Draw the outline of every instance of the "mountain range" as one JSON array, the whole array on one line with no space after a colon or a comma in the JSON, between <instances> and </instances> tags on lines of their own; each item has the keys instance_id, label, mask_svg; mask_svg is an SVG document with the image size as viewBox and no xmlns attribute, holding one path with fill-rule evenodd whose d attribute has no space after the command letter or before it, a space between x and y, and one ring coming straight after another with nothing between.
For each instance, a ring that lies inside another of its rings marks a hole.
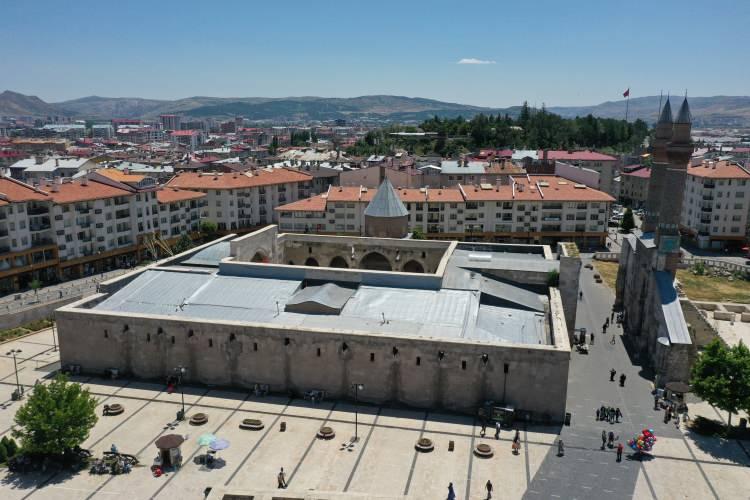
<instances>
[{"instance_id":1,"label":"mountain range","mask_svg":"<svg viewBox=\"0 0 750 500\"><path fill-rule=\"evenodd\" d=\"M50 104L34 96L29 96L11 91L5 91L0 94L0 116L29 116L33 117L62 116L78 119L155 118L162 114L179 114L189 117L226 119L239 116L256 121L303 121L341 119L401 122L418 122L436 115L441 117L472 116L480 113L517 115L521 107L493 108L467 105L422 98L384 95L377 95L348 98L298 97L274 98L251 97L245 98L223 98L199 96L175 100L160 100L137 98L113 98L93 96ZM750 96L714 96L689 98L695 127L750 127ZM555 106L546 109L567 118L591 114L598 117L613 118L625 118L626 100L619 100L588 106L561 107ZM657 96L630 98L628 114L630 120L640 118L652 124L656 119L661 98ZM673 103L673 108L679 107L679 103Z\"/></svg>"}]
</instances>

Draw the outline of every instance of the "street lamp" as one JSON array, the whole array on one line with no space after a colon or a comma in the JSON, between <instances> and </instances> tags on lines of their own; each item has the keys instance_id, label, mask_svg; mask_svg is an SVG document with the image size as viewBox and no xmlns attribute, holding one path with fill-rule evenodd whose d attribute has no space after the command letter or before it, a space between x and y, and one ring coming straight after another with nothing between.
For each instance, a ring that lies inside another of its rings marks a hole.
<instances>
[{"instance_id":1,"label":"street lamp","mask_svg":"<svg viewBox=\"0 0 750 500\"><path fill-rule=\"evenodd\" d=\"M175 370L177 374L177 382L180 388L181 394L181 405L182 407L177 416L177 420L180 421L184 420L185 416L185 412L184 391L182 384L182 378L186 372L186 368L182 366L178 366Z\"/></svg>"},{"instance_id":2,"label":"street lamp","mask_svg":"<svg viewBox=\"0 0 750 500\"><path fill-rule=\"evenodd\" d=\"M57 352L56 332L56 324L53 319L52 327L53 333L53 352Z\"/></svg>"},{"instance_id":3,"label":"street lamp","mask_svg":"<svg viewBox=\"0 0 750 500\"><path fill-rule=\"evenodd\" d=\"M355 434L353 442L358 442L358 392L365 389L364 384L353 383L351 387L354 389L355 395Z\"/></svg>"},{"instance_id":4,"label":"street lamp","mask_svg":"<svg viewBox=\"0 0 750 500\"><path fill-rule=\"evenodd\" d=\"M21 353L23 351L20 349L12 349L6 354L13 357L14 365L14 369L16 381L17 388L13 395L13 400L18 400L22 398L23 394L23 390L21 386L19 381L17 365L16 358L17 354Z\"/></svg>"}]
</instances>

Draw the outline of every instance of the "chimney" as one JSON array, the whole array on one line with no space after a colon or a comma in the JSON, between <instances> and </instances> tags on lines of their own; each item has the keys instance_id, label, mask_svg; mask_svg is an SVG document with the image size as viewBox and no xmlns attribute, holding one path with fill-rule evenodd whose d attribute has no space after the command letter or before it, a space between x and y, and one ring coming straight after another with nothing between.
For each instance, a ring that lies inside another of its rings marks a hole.
<instances>
[{"instance_id":1,"label":"chimney","mask_svg":"<svg viewBox=\"0 0 750 500\"><path fill-rule=\"evenodd\" d=\"M55 166L58 167L59 167L59 159L56 158L55 161Z\"/></svg>"},{"instance_id":2,"label":"chimney","mask_svg":"<svg viewBox=\"0 0 750 500\"><path fill-rule=\"evenodd\" d=\"M35 164L38 165L42 164L44 162L44 158L41 156L36 156L35 159Z\"/></svg>"},{"instance_id":3,"label":"chimney","mask_svg":"<svg viewBox=\"0 0 750 500\"><path fill-rule=\"evenodd\" d=\"M62 177L58 176L57 175L54 179L54 183L58 185L61 185L62 183Z\"/></svg>"},{"instance_id":4,"label":"chimney","mask_svg":"<svg viewBox=\"0 0 750 500\"><path fill-rule=\"evenodd\" d=\"M548 152L545 148L545 150L543 150L543 159L545 162L548 158Z\"/></svg>"},{"instance_id":5,"label":"chimney","mask_svg":"<svg viewBox=\"0 0 750 500\"><path fill-rule=\"evenodd\" d=\"M128 167L127 167L123 169L123 173L126 175L129 175L130 171Z\"/></svg>"},{"instance_id":6,"label":"chimney","mask_svg":"<svg viewBox=\"0 0 750 500\"><path fill-rule=\"evenodd\" d=\"M56 182L51 185L50 190L52 192L58 192L59 190L59 184Z\"/></svg>"},{"instance_id":7,"label":"chimney","mask_svg":"<svg viewBox=\"0 0 750 500\"><path fill-rule=\"evenodd\" d=\"M88 174L85 174L81 179L80 184L83 186L87 186L88 184Z\"/></svg>"}]
</instances>

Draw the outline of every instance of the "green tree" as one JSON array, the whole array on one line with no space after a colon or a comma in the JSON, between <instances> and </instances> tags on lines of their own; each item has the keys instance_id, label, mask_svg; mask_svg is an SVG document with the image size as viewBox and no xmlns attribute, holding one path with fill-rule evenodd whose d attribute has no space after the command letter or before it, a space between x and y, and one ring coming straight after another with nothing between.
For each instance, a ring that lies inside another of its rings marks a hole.
<instances>
[{"instance_id":1,"label":"green tree","mask_svg":"<svg viewBox=\"0 0 750 500\"><path fill-rule=\"evenodd\" d=\"M269 154L271 155L275 155L278 149L279 145L279 144L277 136L273 136L271 143L269 147Z\"/></svg>"},{"instance_id":2,"label":"green tree","mask_svg":"<svg viewBox=\"0 0 750 500\"><path fill-rule=\"evenodd\" d=\"M422 240L426 239L425 235L421 228L414 228L412 231L412 239L418 240Z\"/></svg>"},{"instance_id":3,"label":"green tree","mask_svg":"<svg viewBox=\"0 0 750 500\"><path fill-rule=\"evenodd\" d=\"M182 234L178 241L174 244L173 249L174 253L181 253L193 247L193 242L190 237L186 234Z\"/></svg>"},{"instance_id":4,"label":"green tree","mask_svg":"<svg viewBox=\"0 0 750 500\"><path fill-rule=\"evenodd\" d=\"M620 227L623 232L630 233L635 227L635 222L633 213L631 208L627 208L624 214L621 222Z\"/></svg>"},{"instance_id":5,"label":"green tree","mask_svg":"<svg viewBox=\"0 0 750 500\"><path fill-rule=\"evenodd\" d=\"M35 292L35 295L38 294L38 290L42 287L42 284L40 280L35 278L29 283L29 287Z\"/></svg>"},{"instance_id":6,"label":"green tree","mask_svg":"<svg viewBox=\"0 0 750 500\"><path fill-rule=\"evenodd\" d=\"M728 430L731 430L731 419L733 414L741 410L750 410L750 351L743 343L730 347L725 346L719 339L715 339L707 345L692 368L691 377L691 385L695 394L712 405L728 413Z\"/></svg>"},{"instance_id":7,"label":"green tree","mask_svg":"<svg viewBox=\"0 0 750 500\"><path fill-rule=\"evenodd\" d=\"M559 285L559 271L554 269L551 270L547 272L547 285L551 287L558 287Z\"/></svg>"},{"instance_id":8,"label":"green tree","mask_svg":"<svg viewBox=\"0 0 750 500\"><path fill-rule=\"evenodd\" d=\"M19 439L23 453L51 455L61 455L83 443L97 421L96 409L97 401L81 384L69 382L66 376L58 375L50 384L37 384L23 406L19 408L15 416L15 422L18 427L13 431L13 435Z\"/></svg>"},{"instance_id":9,"label":"green tree","mask_svg":"<svg viewBox=\"0 0 750 500\"><path fill-rule=\"evenodd\" d=\"M8 458L15 456L18 450L18 446L15 440L5 435L0 442L6 448Z\"/></svg>"},{"instance_id":10,"label":"green tree","mask_svg":"<svg viewBox=\"0 0 750 500\"><path fill-rule=\"evenodd\" d=\"M215 222L208 220L203 220L200 224L200 231L204 237L204 238L209 239L213 239L216 234L218 230L218 226Z\"/></svg>"},{"instance_id":11,"label":"green tree","mask_svg":"<svg viewBox=\"0 0 750 500\"><path fill-rule=\"evenodd\" d=\"M3 463L7 462L7 461L9 457L8 452L4 443L0 441L0 464Z\"/></svg>"}]
</instances>

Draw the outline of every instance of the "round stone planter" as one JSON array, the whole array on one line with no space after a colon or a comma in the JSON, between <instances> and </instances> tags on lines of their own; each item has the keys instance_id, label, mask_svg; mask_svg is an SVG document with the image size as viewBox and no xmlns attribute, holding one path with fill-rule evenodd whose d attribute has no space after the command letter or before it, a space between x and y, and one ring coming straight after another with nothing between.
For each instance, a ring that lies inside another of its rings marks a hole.
<instances>
[{"instance_id":1,"label":"round stone planter","mask_svg":"<svg viewBox=\"0 0 750 500\"><path fill-rule=\"evenodd\" d=\"M208 422L208 416L204 413L197 413L190 417L189 422L192 425L203 425Z\"/></svg>"},{"instance_id":2,"label":"round stone planter","mask_svg":"<svg viewBox=\"0 0 750 500\"><path fill-rule=\"evenodd\" d=\"M317 437L323 439L331 439L335 437L335 433L333 429L331 427L327 426L323 426L318 430L317 435Z\"/></svg>"},{"instance_id":3,"label":"round stone planter","mask_svg":"<svg viewBox=\"0 0 750 500\"><path fill-rule=\"evenodd\" d=\"M415 449L420 452L430 452L434 450L434 444L432 440L428 438L421 438L417 440L415 445Z\"/></svg>"},{"instance_id":4,"label":"round stone planter","mask_svg":"<svg viewBox=\"0 0 750 500\"><path fill-rule=\"evenodd\" d=\"M109 404L105 409L105 414L109 416L114 416L122 414L124 411L124 406L120 404L116 403L112 404Z\"/></svg>"},{"instance_id":5,"label":"round stone planter","mask_svg":"<svg viewBox=\"0 0 750 500\"><path fill-rule=\"evenodd\" d=\"M484 458L489 458L493 456L493 450L489 445L484 443L480 443L475 446L474 452L477 457Z\"/></svg>"},{"instance_id":6,"label":"round stone planter","mask_svg":"<svg viewBox=\"0 0 750 500\"><path fill-rule=\"evenodd\" d=\"M239 427L245 430L261 430L265 427L262 421L258 419L243 419Z\"/></svg>"}]
</instances>

